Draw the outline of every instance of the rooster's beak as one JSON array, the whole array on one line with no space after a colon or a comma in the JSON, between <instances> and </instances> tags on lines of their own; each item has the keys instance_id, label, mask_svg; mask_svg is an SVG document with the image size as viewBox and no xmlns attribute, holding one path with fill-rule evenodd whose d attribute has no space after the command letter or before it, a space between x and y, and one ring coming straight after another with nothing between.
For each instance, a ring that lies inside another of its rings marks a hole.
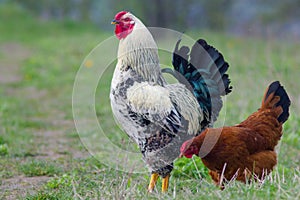
<instances>
[{"instance_id":1,"label":"rooster's beak","mask_svg":"<svg viewBox=\"0 0 300 200\"><path fill-rule=\"evenodd\" d=\"M114 25L119 24L119 21L115 19L110 23Z\"/></svg>"},{"instance_id":2,"label":"rooster's beak","mask_svg":"<svg viewBox=\"0 0 300 200\"><path fill-rule=\"evenodd\" d=\"M183 154L181 152L179 156L178 157L178 158L182 158L183 156Z\"/></svg>"}]
</instances>

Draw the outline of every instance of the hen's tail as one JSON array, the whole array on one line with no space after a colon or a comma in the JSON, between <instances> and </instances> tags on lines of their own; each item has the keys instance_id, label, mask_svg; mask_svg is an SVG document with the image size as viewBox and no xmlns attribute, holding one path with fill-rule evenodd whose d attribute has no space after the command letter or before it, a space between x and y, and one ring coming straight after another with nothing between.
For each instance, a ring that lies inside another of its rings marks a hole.
<instances>
[{"instance_id":1,"label":"hen's tail","mask_svg":"<svg viewBox=\"0 0 300 200\"><path fill-rule=\"evenodd\" d=\"M192 91L194 95L197 99L202 110L204 114L204 119L201 124L203 128L214 122L217 118L220 111L223 105L221 97L231 92L232 88L230 85L230 80L228 74L225 73L228 69L229 65L224 59L221 53L220 53L213 47L207 44L205 40L199 39L193 46L189 55L190 48L183 46L179 49L179 44L181 40L178 41L175 47L172 64L173 64L175 70L181 74L186 80L190 86L189 87Z\"/></svg>"},{"instance_id":2,"label":"hen's tail","mask_svg":"<svg viewBox=\"0 0 300 200\"><path fill-rule=\"evenodd\" d=\"M280 123L283 123L288 119L289 115L289 107L291 103L290 99L289 99L288 95L283 87L280 83L279 81L274 81L276 82L271 83L267 89L264 96L261 107L261 109L271 109L279 107L283 108L282 109L282 113L281 111L277 119Z\"/></svg>"}]
</instances>

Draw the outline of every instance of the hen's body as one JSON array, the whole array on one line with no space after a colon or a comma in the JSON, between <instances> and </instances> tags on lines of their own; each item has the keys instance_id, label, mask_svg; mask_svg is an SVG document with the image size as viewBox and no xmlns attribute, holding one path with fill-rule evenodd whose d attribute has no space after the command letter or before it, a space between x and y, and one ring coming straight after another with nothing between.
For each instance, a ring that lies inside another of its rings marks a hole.
<instances>
[{"instance_id":1,"label":"hen's body","mask_svg":"<svg viewBox=\"0 0 300 200\"><path fill-rule=\"evenodd\" d=\"M277 156L274 149L281 137L282 133L282 125L287 119L289 115L288 108L289 110L290 101L283 87L277 82L272 83L267 90L260 109L251 115L244 121L236 126L219 128L209 128L192 140L184 143L181 150L182 154L190 157L191 149L200 156L205 166L209 167L211 177L218 185L222 185L221 175L227 180L234 178L240 181L245 182L253 178L260 179L269 174L277 162Z\"/></svg>"},{"instance_id":2,"label":"hen's body","mask_svg":"<svg viewBox=\"0 0 300 200\"><path fill-rule=\"evenodd\" d=\"M222 106L221 96L230 92L231 88L229 85L230 81L226 73L228 66L221 54L201 39L201 44L196 43L194 46L199 46L200 50L192 50L191 53L194 57L205 53L206 48L210 50L210 53L215 57L210 59L210 64L195 63L199 65L195 67L189 62L188 47L183 47L179 50L177 41L176 52L186 48L188 51L184 51L186 60L179 56L174 54L175 61L173 63L175 70L180 68L182 76L188 76L188 83L193 84L190 88L182 83L168 84L162 75L159 63L157 46L152 36L146 27L135 17L131 13L125 12L121 12L116 15L120 24L123 18L125 23L129 22L135 25L125 38L120 39L118 54L118 62L113 75L110 98L112 108L115 118L129 136L138 144L144 160L153 175L150 183L149 190L153 190L154 185L159 175L166 179L165 185L162 190L166 190L169 176L173 168L173 162L179 155L179 148L184 141L194 136L206 127L210 126L215 120ZM205 111L201 108L201 103L198 98L206 101L202 107L206 109ZM209 94L208 87L214 90L213 97ZM205 72L205 78L198 70ZM210 104L214 104L216 108L212 109ZM206 85L204 81L209 81L210 85ZM218 59L218 65L213 63ZM223 70L218 72L218 67ZM119 37L124 36L119 33ZM216 70L212 70L214 66ZM210 74L210 70L214 72Z\"/></svg>"}]
</instances>

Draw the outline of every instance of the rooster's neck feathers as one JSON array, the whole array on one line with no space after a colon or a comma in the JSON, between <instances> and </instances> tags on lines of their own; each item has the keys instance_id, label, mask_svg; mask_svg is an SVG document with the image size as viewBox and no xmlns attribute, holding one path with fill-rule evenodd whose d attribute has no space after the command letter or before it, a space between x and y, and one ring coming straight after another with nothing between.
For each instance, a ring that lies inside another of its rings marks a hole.
<instances>
[{"instance_id":1,"label":"rooster's neck feathers","mask_svg":"<svg viewBox=\"0 0 300 200\"><path fill-rule=\"evenodd\" d=\"M137 74L141 76L147 81L158 84L163 85L165 82L161 74L161 70L159 64L158 49L156 44L151 34L141 21L135 17L133 17L135 21L135 25L133 31L125 38L120 40L118 54L118 66L121 71L129 67L133 69Z\"/></svg>"}]
</instances>

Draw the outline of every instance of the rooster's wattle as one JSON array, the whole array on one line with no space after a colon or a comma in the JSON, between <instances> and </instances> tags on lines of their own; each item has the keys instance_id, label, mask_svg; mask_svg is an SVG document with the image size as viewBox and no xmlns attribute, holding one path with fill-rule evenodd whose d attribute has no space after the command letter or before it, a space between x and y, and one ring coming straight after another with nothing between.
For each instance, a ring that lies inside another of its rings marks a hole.
<instances>
[{"instance_id":1,"label":"rooster's wattle","mask_svg":"<svg viewBox=\"0 0 300 200\"><path fill-rule=\"evenodd\" d=\"M162 70L172 74L179 79L179 83L172 84L168 84L162 75L162 71L159 64L158 49L152 35L139 19L129 12L124 11L117 13L112 23L116 25L115 34L119 40L118 61L114 73L111 85L111 92L110 96L113 113L116 119L130 138L138 144L144 160L152 174L148 190L152 191L159 176L163 177L162 186L162 191L166 191L168 187L168 182L170 174L173 168L173 161L179 156L181 144L186 140L191 138L199 133L207 127L211 126L216 119L222 106L222 101L221 96L225 95L231 92L230 81L226 72L229 66L218 51L201 39L197 41L190 51L188 47L184 46L179 48L180 39L177 43L173 55L173 65L175 70L167 69Z\"/></svg>"}]
</instances>

